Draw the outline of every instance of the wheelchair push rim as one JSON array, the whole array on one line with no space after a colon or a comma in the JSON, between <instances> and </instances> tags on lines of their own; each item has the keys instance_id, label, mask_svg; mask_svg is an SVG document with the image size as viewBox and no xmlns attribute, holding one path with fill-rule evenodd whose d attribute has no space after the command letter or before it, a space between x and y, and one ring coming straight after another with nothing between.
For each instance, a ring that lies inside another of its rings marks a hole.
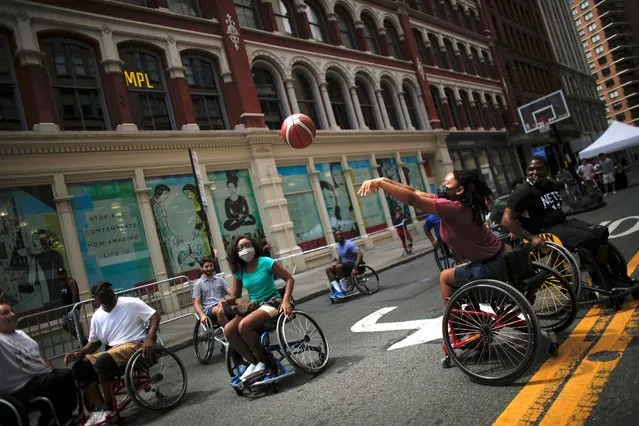
<instances>
[{"instance_id":1,"label":"wheelchair push rim","mask_svg":"<svg viewBox=\"0 0 639 426\"><path fill-rule=\"evenodd\" d=\"M494 280L482 279L467 284L455 292L445 309L442 327L444 347L447 354L460 369L473 380L483 384L502 385L515 381L528 371L534 361L538 349L540 337L539 324L528 301L517 290L505 283Z\"/></svg>"},{"instance_id":2,"label":"wheelchair push rim","mask_svg":"<svg viewBox=\"0 0 639 426\"><path fill-rule=\"evenodd\" d=\"M542 330L557 332L562 331L569 327L576 317L578 306L577 299L572 286L565 280L559 272L544 264L533 262L531 263L538 273L546 275L539 288L535 290L534 295L527 295Z\"/></svg>"},{"instance_id":3,"label":"wheelchair push rim","mask_svg":"<svg viewBox=\"0 0 639 426\"><path fill-rule=\"evenodd\" d=\"M321 371L326 367L329 356L329 347L325 335L318 325L316 321L307 314L298 310L293 310L291 317L287 318L283 314L278 318L277 329L277 336L279 345L285 356L292 365L308 373L317 373Z\"/></svg>"},{"instance_id":4,"label":"wheelchair push rim","mask_svg":"<svg viewBox=\"0 0 639 426\"><path fill-rule=\"evenodd\" d=\"M185 395L187 387L187 376L185 368L181 360L170 349L160 346L152 347L151 355L148 359L144 357L141 350L136 352L128 362L125 373L125 385L133 400L138 406L152 410L167 410L178 404Z\"/></svg>"},{"instance_id":5,"label":"wheelchair push rim","mask_svg":"<svg viewBox=\"0 0 639 426\"><path fill-rule=\"evenodd\" d=\"M434 253L435 260L440 272L446 269L449 269L457 266L457 262L452 253L444 247L443 242L440 242L434 249L433 253Z\"/></svg>"},{"instance_id":6,"label":"wheelchair push rim","mask_svg":"<svg viewBox=\"0 0 639 426\"><path fill-rule=\"evenodd\" d=\"M194 326L193 337L193 347L196 357L201 364L205 364L209 362L213 356L215 343L214 332L212 321L208 317L203 325L198 318Z\"/></svg>"},{"instance_id":7,"label":"wheelchair push rim","mask_svg":"<svg viewBox=\"0 0 639 426\"><path fill-rule=\"evenodd\" d=\"M366 265L360 265L361 270L360 274L354 277L352 281L357 289L361 292L365 294L373 294L380 290L380 286L379 279L378 275L376 271L370 267Z\"/></svg>"},{"instance_id":8,"label":"wheelchair push rim","mask_svg":"<svg viewBox=\"0 0 639 426\"><path fill-rule=\"evenodd\" d=\"M536 250L531 251L531 256L533 261L547 266L555 270L564 278L575 294L578 300L579 299L582 283L582 279L579 266L574 257L565 247L550 241L545 241L546 247L540 251Z\"/></svg>"}]
</instances>

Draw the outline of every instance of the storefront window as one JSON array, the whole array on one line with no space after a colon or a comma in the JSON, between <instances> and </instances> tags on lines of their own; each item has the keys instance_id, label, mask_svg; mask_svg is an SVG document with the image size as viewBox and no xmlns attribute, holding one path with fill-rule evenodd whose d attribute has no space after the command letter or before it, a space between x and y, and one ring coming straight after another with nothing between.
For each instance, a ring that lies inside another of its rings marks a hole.
<instances>
[{"instance_id":1,"label":"storefront window","mask_svg":"<svg viewBox=\"0 0 639 426\"><path fill-rule=\"evenodd\" d=\"M488 152L490 163L494 172L494 178L496 179L496 183L498 194L503 194L508 192L509 182L509 178L505 169L502 164L501 157L498 149L492 148L488 148L487 150Z\"/></svg>"},{"instance_id":2,"label":"storefront window","mask_svg":"<svg viewBox=\"0 0 639 426\"><path fill-rule=\"evenodd\" d=\"M62 233L51 186L41 186L0 189L0 287L6 298L6 302L10 304L17 313L24 314L38 310L49 309L59 306L60 300L60 285L57 273L58 268L65 267L67 262Z\"/></svg>"},{"instance_id":3,"label":"storefront window","mask_svg":"<svg viewBox=\"0 0 639 426\"><path fill-rule=\"evenodd\" d=\"M69 185L69 191L72 196L72 209L89 285L104 281L112 282L115 290L124 290L153 281L155 277L134 186L131 180L111 181Z\"/></svg>"},{"instance_id":4,"label":"storefront window","mask_svg":"<svg viewBox=\"0 0 639 426\"><path fill-rule=\"evenodd\" d=\"M399 174L397 164L394 158L386 158L377 160L380 164L380 177L385 177L393 180L397 182L402 182ZM397 206L399 206L403 209L404 213L407 217L410 217L410 211L408 206L398 201L385 193L386 198L391 216L395 211Z\"/></svg>"},{"instance_id":5,"label":"storefront window","mask_svg":"<svg viewBox=\"0 0 639 426\"><path fill-rule=\"evenodd\" d=\"M459 152L455 151L449 151L451 158L453 166L453 170L461 170L462 166Z\"/></svg>"},{"instance_id":6,"label":"storefront window","mask_svg":"<svg viewBox=\"0 0 639 426\"><path fill-rule=\"evenodd\" d=\"M319 173L319 181L331 225L333 232L338 230L344 233L345 238L352 238L359 235L357 224L350 197L344 179L342 167L340 163L324 163L316 165L316 169Z\"/></svg>"},{"instance_id":7,"label":"storefront window","mask_svg":"<svg viewBox=\"0 0 639 426\"><path fill-rule=\"evenodd\" d=\"M321 222L316 202L307 170L306 166L286 166L284 167L278 167L278 172L282 180L282 188L286 199L288 203L288 208L289 216L294 225L295 239L300 248L305 251L324 246L327 244Z\"/></svg>"},{"instance_id":8,"label":"storefront window","mask_svg":"<svg viewBox=\"0 0 639 426\"><path fill-rule=\"evenodd\" d=\"M236 237L243 235L251 236L257 239L264 235L260 215L251 180L248 170L231 170L208 173L209 180L215 184L215 188L212 192L212 196L222 237L226 247Z\"/></svg>"},{"instance_id":9,"label":"storefront window","mask_svg":"<svg viewBox=\"0 0 639 426\"><path fill-rule=\"evenodd\" d=\"M419 165L418 160L416 156L402 156L401 159L404 164L403 168L406 179L408 185L412 186L424 192L428 192L423 180Z\"/></svg>"},{"instance_id":10,"label":"storefront window","mask_svg":"<svg viewBox=\"0 0 639 426\"><path fill-rule=\"evenodd\" d=\"M163 76L163 65L159 55L151 51L131 47L120 50L120 56L124 63L124 70L125 80L128 87L131 111L139 130L171 130L174 126L170 109L169 97L165 85L165 80Z\"/></svg>"},{"instance_id":11,"label":"storefront window","mask_svg":"<svg viewBox=\"0 0 639 426\"><path fill-rule=\"evenodd\" d=\"M367 233L371 233L387 228L386 220L381 202L379 192L363 197L358 197L359 206L363 217L365 228ZM348 163L352 170L352 182L356 193L363 182L366 180L375 178L369 160L360 160L358 161L351 161Z\"/></svg>"},{"instance_id":12,"label":"storefront window","mask_svg":"<svg viewBox=\"0 0 639 426\"><path fill-rule=\"evenodd\" d=\"M212 254L206 230L206 216L197 196L197 190L193 176L189 175L176 176L147 179L146 183L151 190L151 206L167 272L171 277L182 274L192 277L199 276L199 260L204 256Z\"/></svg>"},{"instance_id":13,"label":"storefront window","mask_svg":"<svg viewBox=\"0 0 639 426\"><path fill-rule=\"evenodd\" d=\"M477 160L479 164L481 173L485 182L493 192L493 194L498 194L497 188L493 176L488 158L485 149L479 149L477 152Z\"/></svg>"}]
</instances>

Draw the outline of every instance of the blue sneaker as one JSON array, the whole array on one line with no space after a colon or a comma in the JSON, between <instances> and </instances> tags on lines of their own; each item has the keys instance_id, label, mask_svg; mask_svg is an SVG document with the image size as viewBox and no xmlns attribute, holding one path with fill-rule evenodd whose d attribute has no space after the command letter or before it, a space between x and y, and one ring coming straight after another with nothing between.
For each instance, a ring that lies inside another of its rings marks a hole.
<instances>
[{"instance_id":1,"label":"blue sneaker","mask_svg":"<svg viewBox=\"0 0 639 426\"><path fill-rule=\"evenodd\" d=\"M338 293L334 290L332 290L330 296L328 297L332 298L336 298Z\"/></svg>"},{"instance_id":2,"label":"blue sneaker","mask_svg":"<svg viewBox=\"0 0 639 426\"><path fill-rule=\"evenodd\" d=\"M343 292L337 292L335 298L343 298L347 295Z\"/></svg>"}]
</instances>

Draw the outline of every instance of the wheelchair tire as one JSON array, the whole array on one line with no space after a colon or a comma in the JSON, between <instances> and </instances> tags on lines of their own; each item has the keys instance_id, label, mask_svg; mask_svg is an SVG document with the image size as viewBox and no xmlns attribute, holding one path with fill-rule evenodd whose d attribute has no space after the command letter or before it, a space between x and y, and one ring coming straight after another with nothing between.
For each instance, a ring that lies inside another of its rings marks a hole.
<instances>
[{"instance_id":1,"label":"wheelchair tire","mask_svg":"<svg viewBox=\"0 0 639 426\"><path fill-rule=\"evenodd\" d=\"M126 389L136 404L141 407L156 411L167 410L177 405L185 395L188 383L186 370L182 362L172 350L162 346L154 346L149 361L143 356L141 350L137 351L127 363L124 376ZM174 393L170 396L165 395L162 390L166 391L170 387L174 388ZM175 380L175 387L167 382ZM153 398L145 398L146 394ZM153 399L158 402L152 404Z\"/></svg>"},{"instance_id":2,"label":"wheelchair tire","mask_svg":"<svg viewBox=\"0 0 639 426\"><path fill-rule=\"evenodd\" d=\"M501 281L486 279L481 279L466 284L455 292L447 304L443 316L442 329L445 352L460 369L475 382L492 385L504 385L515 381L527 372L533 364L539 348L540 334L539 324L530 304L522 294L511 286ZM507 351L514 348L515 352L504 357ZM475 316L470 321L466 318ZM506 343L509 339L514 342Z\"/></svg>"},{"instance_id":3,"label":"wheelchair tire","mask_svg":"<svg viewBox=\"0 0 639 426\"><path fill-rule=\"evenodd\" d=\"M281 314L277 321L276 332L279 345L288 361L296 367L308 373L317 373L321 371L326 367L329 356L329 347L325 336L316 321L307 314L298 310L293 310L292 316L287 319L285 315ZM307 358L307 354L312 351L317 355L315 359L311 359L313 354ZM313 337L317 338L318 342L310 342ZM301 358L300 354L305 354Z\"/></svg>"},{"instance_id":4,"label":"wheelchair tire","mask_svg":"<svg viewBox=\"0 0 639 426\"><path fill-rule=\"evenodd\" d=\"M360 268L361 271L359 275L355 276L352 280L359 291L366 294L373 294L380 290L379 278L377 272L372 268L366 265L361 265Z\"/></svg>"},{"instance_id":5,"label":"wheelchair tire","mask_svg":"<svg viewBox=\"0 0 639 426\"><path fill-rule=\"evenodd\" d=\"M214 337L214 330L212 321L207 317L206 323L203 325L207 328L205 332L199 320L196 320L193 333L193 346L194 352L198 360L201 364L205 364L209 363L214 353L215 340Z\"/></svg>"},{"instance_id":6,"label":"wheelchair tire","mask_svg":"<svg viewBox=\"0 0 639 426\"><path fill-rule=\"evenodd\" d=\"M444 242L440 242L434 249L433 252L435 260L440 272L446 269L452 268L457 266L457 262L452 253L443 246Z\"/></svg>"},{"instance_id":7,"label":"wheelchair tire","mask_svg":"<svg viewBox=\"0 0 639 426\"><path fill-rule=\"evenodd\" d=\"M238 367L244 366L244 368L248 367L248 363L244 360L242 356L229 345L227 345L225 353L225 365L228 373L231 378L233 378L239 375Z\"/></svg>"},{"instance_id":8,"label":"wheelchair tire","mask_svg":"<svg viewBox=\"0 0 639 426\"><path fill-rule=\"evenodd\" d=\"M564 330L571 325L575 318L578 310L577 298L572 285L568 284L567 280L556 270L544 264L532 262L533 266L538 270L545 272L548 276L537 290L532 297L527 296L536 315L541 329L546 331L559 332Z\"/></svg>"},{"instance_id":9,"label":"wheelchair tire","mask_svg":"<svg viewBox=\"0 0 639 426\"><path fill-rule=\"evenodd\" d=\"M531 256L534 262L547 265L561 274L561 275L572 289L578 301L580 295L582 283L582 279L579 266L575 258L568 249L558 244L548 241L545 243L549 253L543 253L536 251L531 251Z\"/></svg>"}]
</instances>

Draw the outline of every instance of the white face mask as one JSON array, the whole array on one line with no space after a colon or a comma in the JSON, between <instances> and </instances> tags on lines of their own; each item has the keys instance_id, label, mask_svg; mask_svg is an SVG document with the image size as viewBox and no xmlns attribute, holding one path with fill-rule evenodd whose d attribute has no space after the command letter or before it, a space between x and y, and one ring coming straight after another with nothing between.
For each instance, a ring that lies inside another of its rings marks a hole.
<instances>
[{"instance_id":1,"label":"white face mask","mask_svg":"<svg viewBox=\"0 0 639 426\"><path fill-rule=\"evenodd\" d=\"M245 262L249 262L252 261L255 255L255 249L251 247L250 247L242 249L238 253L239 257Z\"/></svg>"}]
</instances>

